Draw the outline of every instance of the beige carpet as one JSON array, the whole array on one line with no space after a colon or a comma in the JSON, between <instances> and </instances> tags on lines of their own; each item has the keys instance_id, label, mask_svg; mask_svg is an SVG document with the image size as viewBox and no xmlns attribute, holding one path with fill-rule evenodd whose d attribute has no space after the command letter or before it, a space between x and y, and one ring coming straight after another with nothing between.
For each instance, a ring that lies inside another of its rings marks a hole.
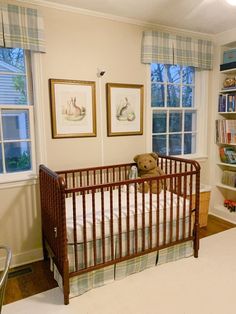
<instances>
[{"instance_id":1,"label":"beige carpet","mask_svg":"<svg viewBox=\"0 0 236 314\"><path fill-rule=\"evenodd\" d=\"M59 287L20 301L4 306L1 314L69 314L73 313L84 314L150 314L156 313L161 314L236 314L236 228L229 230L201 240L200 254L198 260L193 257L155 267L100 288L88 292L83 295L70 300L69 306L63 306L63 297Z\"/></svg>"}]
</instances>

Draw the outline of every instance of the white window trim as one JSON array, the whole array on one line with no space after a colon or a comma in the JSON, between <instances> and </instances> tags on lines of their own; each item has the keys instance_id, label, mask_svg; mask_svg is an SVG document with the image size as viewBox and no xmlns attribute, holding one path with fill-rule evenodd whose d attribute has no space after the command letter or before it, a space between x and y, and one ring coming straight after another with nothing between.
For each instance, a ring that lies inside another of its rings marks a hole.
<instances>
[{"instance_id":1,"label":"white window trim","mask_svg":"<svg viewBox=\"0 0 236 314\"><path fill-rule=\"evenodd\" d=\"M209 76L208 71L196 71L195 80L195 100L197 99L196 105L197 113L197 134L196 153L187 155L179 155L176 157L182 157L192 159L204 160L208 158L207 155L207 132L208 110L208 92ZM151 66L146 64L146 98L147 102L146 113L146 152L152 151L152 118L151 95Z\"/></svg>"},{"instance_id":2,"label":"white window trim","mask_svg":"<svg viewBox=\"0 0 236 314\"><path fill-rule=\"evenodd\" d=\"M33 92L34 114L34 127L30 127L32 142L31 140L32 158L32 170L19 173L13 173L5 174L4 177L0 178L0 189L12 188L15 187L36 184L37 182L38 172L38 168L39 164L47 162L46 147L46 136L44 122L44 113L43 106L44 100L43 77L42 54L38 53L31 53L31 62L32 76ZM32 110L30 110L30 114L32 115Z\"/></svg>"}]
</instances>

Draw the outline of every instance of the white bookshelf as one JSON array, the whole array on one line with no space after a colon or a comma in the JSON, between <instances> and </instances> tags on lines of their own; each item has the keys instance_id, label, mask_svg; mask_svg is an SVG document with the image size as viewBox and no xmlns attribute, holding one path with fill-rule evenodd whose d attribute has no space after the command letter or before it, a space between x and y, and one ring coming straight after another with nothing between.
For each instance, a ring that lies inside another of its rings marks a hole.
<instances>
[{"instance_id":1,"label":"white bookshelf","mask_svg":"<svg viewBox=\"0 0 236 314\"><path fill-rule=\"evenodd\" d=\"M236 223L236 212L230 212L228 208L224 207L224 200L231 200L236 201L236 187L229 186L221 183L222 177L224 171L232 171L236 173L236 164L225 163L220 160L219 147L233 147L236 151L236 143L215 143L215 168L215 186L211 203L211 208L210 212L214 215L220 218L224 219L233 223ZM223 88L223 85L226 78L236 77L236 68L220 71L219 72L219 78L218 95L224 95L225 94L226 100L226 104L225 111L219 112L220 107L219 102L215 104L216 112L217 112L216 119L219 120L223 119L230 120L236 120L236 111L226 111L229 110L227 102L230 94L236 95L236 87L227 88ZM222 47L222 52L230 48L227 47ZM235 102L235 95L233 98ZM219 96L218 97L218 101L220 100Z\"/></svg>"},{"instance_id":2,"label":"white bookshelf","mask_svg":"<svg viewBox=\"0 0 236 314\"><path fill-rule=\"evenodd\" d=\"M231 191L235 191L236 193L236 188L235 187L231 187L231 186L220 183L216 185L217 187L227 190Z\"/></svg>"}]
</instances>

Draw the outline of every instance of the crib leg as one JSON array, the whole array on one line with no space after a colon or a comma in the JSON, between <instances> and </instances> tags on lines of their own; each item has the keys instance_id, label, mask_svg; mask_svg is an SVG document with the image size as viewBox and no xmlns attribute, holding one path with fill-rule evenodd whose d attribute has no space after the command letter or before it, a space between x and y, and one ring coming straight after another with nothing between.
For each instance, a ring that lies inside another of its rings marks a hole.
<instances>
[{"instance_id":1,"label":"crib leg","mask_svg":"<svg viewBox=\"0 0 236 314\"><path fill-rule=\"evenodd\" d=\"M199 224L195 224L194 227L194 257L197 258L198 258L199 242Z\"/></svg>"},{"instance_id":2,"label":"crib leg","mask_svg":"<svg viewBox=\"0 0 236 314\"><path fill-rule=\"evenodd\" d=\"M43 249L43 253L44 261L48 260L49 257L48 252L46 245L46 240L45 242L44 236L42 240Z\"/></svg>"},{"instance_id":3,"label":"crib leg","mask_svg":"<svg viewBox=\"0 0 236 314\"><path fill-rule=\"evenodd\" d=\"M63 288L64 300L64 304L67 305L69 304L69 277L67 281L66 279L64 282Z\"/></svg>"},{"instance_id":4,"label":"crib leg","mask_svg":"<svg viewBox=\"0 0 236 314\"><path fill-rule=\"evenodd\" d=\"M64 270L63 281L63 288L64 300L64 304L67 305L69 304L69 295L70 291L69 282L69 265L68 260L65 260L64 263L64 268L65 272Z\"/></svg>"},{"instance_id":5,"label":"crib leg","mask_svg":"<svg viewBox=\"0 0 236 314\"><path fill-rule=\"evenodd\" d=\"M64 292L64 305L68 305L69 303L69 294L66 294L65 289Z\"/></svg>"}]
</instances>

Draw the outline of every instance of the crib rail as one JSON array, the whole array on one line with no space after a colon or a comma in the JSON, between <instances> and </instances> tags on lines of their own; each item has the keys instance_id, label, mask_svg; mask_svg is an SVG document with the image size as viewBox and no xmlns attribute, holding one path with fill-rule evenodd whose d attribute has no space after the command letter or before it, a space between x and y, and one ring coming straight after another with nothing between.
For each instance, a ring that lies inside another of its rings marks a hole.
<instances>
[{"instance_id":1,"label":"crib rail","mask_svg":"<svg viewBox=\"0 0 236 314\"><path fill-rule=\"evenodd\" d=\"M43 232L43 237L53 251L55 262L63 278L65 302L68 303L69 285L69 277L97 269L189 240L194 240L194 256L198 257L199 241L198 231L199 227L199 203L200 165L195 161L166 156L159 156L159 165L165 172L164 176L141 179L128 180L129 172L133 163L110 166L96 167L53 172L44 166L40 166L40 186ZM138 193L139 188L146 184L151 187L155 185L158 192L161 184L164 190L161 194L148 192ZM66 224L65 200L70 201L71 209L72 224L70 230ZM68 247L73 252L73 256L68 262ZM89 223L86 221L90 217Z\"/></svg>"}]
</instances>

